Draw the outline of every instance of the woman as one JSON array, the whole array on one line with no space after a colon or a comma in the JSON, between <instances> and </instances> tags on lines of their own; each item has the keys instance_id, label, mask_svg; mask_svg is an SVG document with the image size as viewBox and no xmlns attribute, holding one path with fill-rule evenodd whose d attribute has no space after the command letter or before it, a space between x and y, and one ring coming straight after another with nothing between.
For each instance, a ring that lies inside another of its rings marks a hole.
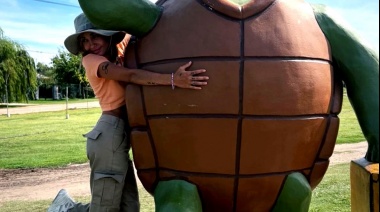
<instances>
[{"instance_id":1,"label":"woman","mask_svg":"<svg viewBox=\"0 0 380 212\"><path fill-rule=\"evenodd\" d=\"M90 204L75 203L62 188L47 211L139 211L139 205L137 187L133 167L128 153L130 145L128 140L129 128L126 118L125 93L125 83L133 83L143 85L167 85L173 88L177 87L200 90L202 86L207 84L208 76L195 76L206 71L202 70L185 71L192 63L190 62L178 68L174 74L160 74L138 69L129 69L121 66L123 49L118 49L117 46L125 46L125 42L119 43L124 39L130 38L124 32L96 29L89 21L84 14L80 14L74 21L76 33L67 37L64 43L69 52L76 55L80 53L83 57L82 63L86 71L86 75L99 101L102 111L102 115L93 130L86 134L87 140L87 155L89 159L91 168L90 183L92 198Z\"/></svg>"}]
</instances>

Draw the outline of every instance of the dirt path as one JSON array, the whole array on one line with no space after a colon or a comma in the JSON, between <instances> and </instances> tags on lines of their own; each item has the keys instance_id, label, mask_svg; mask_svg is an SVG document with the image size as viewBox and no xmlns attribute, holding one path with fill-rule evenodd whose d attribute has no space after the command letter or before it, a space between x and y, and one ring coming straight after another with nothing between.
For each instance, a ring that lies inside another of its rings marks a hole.
<instances>
[{"instance_id":1,"label":"dirt path","mask_svg":"<svg viewBox=\"0 0 380 212\"><path fill-rule=\"evenodd\" d=\"M88 164L71 165L65 168L51 169L27 169L5 170L0 170L0 205L4 202L15 200L21 200L28 201L53 199L57 193L62 187L68 190L71 196L86 196L90 195L90 190L88 181L90 169ZM330 164L333 165L341 163L348 163L352 160L358 159L364 157L367 147L367 142L361 142L356 144L346 144L336 145L334 152L330 160ZM44 105L37 105L39 106L18 107L9 109L10 114L19 114L36 112L64 110L66 109L66 105L52 105L48 106ZM69 104L68 109L96 107L100 107L97 102L91 102L87 103ZM0 108L0 115L6 115L8 111L4 108ZM142 186L140 182L138 182L139 186Z\"/></svg>"},{"instance_id":2,"label":"dirt path","mask_svg":"<svg viewBox=\"0 0 380 212\"><path fill-rule=\"evenodd\" d=\"M72 197L79 196L86 196L90 194L88 179L88 175L90 171L87 162L86 164L72 165L64 168L54 169L34 169L0 170L0 203L13 200L41 200L52 199L61 188L66 188ZM354 144L346 144L336 145L330 164L333 165L341 163L347 163L353 160L361 158L364 156L367 149L367 143L365 142ZM141 186L140 181L138 186Z\"/></svg>"},{"instance_id":3,"label":"dirt path","mask_svg":"<svg viewBox=\"0 0 380 212\"><path fill-rule=\"evenodd\" d=\"M8 107L8 109L5 107L1 107L0 110L0 115L5 115L9 114L11 117L13 113L14 114L37 113L35 112L39 112L56 111L67 110L65 109L71 110L79 108L90 108L99 107L99 103L96 101L88 101L90 102L77 103L59 104L36 105L30 105L26 106L25 104L9 104L12 105Z\"/></svg>"}]
</instances>

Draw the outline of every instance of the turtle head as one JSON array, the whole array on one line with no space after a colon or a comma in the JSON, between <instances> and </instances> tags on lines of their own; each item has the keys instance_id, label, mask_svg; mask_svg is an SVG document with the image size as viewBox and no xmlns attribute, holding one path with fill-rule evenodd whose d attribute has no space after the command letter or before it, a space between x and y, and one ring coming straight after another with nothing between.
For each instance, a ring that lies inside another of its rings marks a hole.
<instances>
[{"instance_id":1,"label":"turtle head","mask_svg":"<svg viewBox=\"0 0 380 212\"><path fill-rule=\"evenodd\" d=\"M143 36L153 28L158 20L162 12L161 8L148 0L100 0L79 0L79 3L84 13L95 26L99 28L109 30L124 31L135 36L139 37Z\"/></svg>"}]
</instances>

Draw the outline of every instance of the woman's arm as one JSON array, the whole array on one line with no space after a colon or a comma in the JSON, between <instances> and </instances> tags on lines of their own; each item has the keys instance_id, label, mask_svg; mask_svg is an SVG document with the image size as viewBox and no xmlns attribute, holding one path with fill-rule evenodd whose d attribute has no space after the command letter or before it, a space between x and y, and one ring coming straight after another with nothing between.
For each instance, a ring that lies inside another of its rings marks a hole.
<instances>
[{"instance_id":1,"label":"woman's arm","mask_svg":"<svg viewBox=\"0 0 380 212\"><path fill-rule=\"evenodd\" d=\"M197 89L201 89L201 86L207 85L208 76L194 76L207 71L203 69L199 69L190 71L185 71L191 65L191 61L179 67L174 74L161 74L139 69L130 69L116 65L110 62L104 62L99 65L98 70L98 76L103 78L132 83L142 85L171 85L176 86L182 88Z\"/></svg>"}]
</instances>

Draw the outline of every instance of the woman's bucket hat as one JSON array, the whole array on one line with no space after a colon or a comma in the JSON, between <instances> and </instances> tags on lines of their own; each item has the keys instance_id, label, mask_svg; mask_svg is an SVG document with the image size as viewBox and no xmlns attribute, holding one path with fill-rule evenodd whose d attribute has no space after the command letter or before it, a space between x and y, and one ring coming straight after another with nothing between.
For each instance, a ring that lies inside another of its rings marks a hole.
<instances>
[{"instance_id":1,"label":"woman's bucket hat","mask_svg":"<svg viewBox=\"0 0 380 212\"><path fill-rule=\"evenodd\" d=\"M91 32L105 36L113 36L115 42L118 43L122 41L125 35L125 33L120 31L116 31L97 29L88 19L84 14L85 13L82 13L76 17L74 21L74 25L75 27L76 33L69 36L65 39L64 44L68 51L74 55L78 55L79 51L78 40L78 36L83 33L86 32Z\"/></svg>"}]
</instances>

